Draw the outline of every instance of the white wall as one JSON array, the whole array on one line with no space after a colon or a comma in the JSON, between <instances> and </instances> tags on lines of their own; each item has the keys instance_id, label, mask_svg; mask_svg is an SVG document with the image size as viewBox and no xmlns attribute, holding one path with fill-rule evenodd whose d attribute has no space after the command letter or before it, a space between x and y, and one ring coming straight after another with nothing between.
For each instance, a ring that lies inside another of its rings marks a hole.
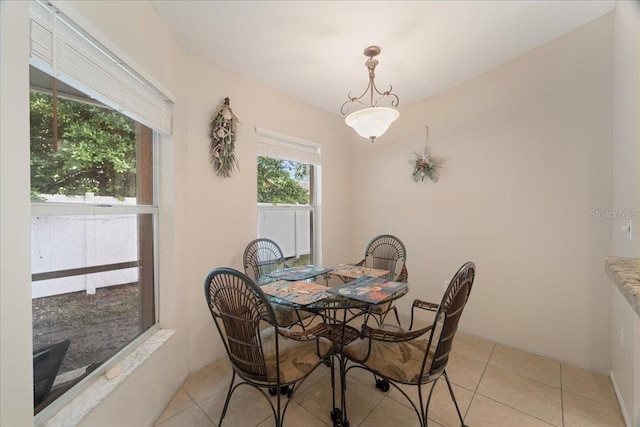
<instances>
[{"instance_id":1,"label":"white wall","mask_svg":"<svg viewBox=\"0 0 640 427\"><path fill-rule=\"evenodd\" d=\"M613 209L631 209L640 212L640 131L639 127L640 103L640 6L638 2L618 1L614 15L614 102L613 141ZM607 280L602 284L611 288L612 295L611 364L611 375L621 399L622 410L631 426L640 426L640 318L620 292L617 287ZM627 239L627 233L621 231L621 227L628 224L628 218L618 218L612 222L612 256L640 257L640 236L638 219L632 219L632 240Z\"/></svg>"},{"instance_id":2,"label":"white wall","mask_svg":"<svg viewBox=\"0 0 640 427\"><path fill-rule=\"evenodd\" d=\"M362 142L359 154L357 204L359 216L357 240L362 248L371 236L384 232L398 235L407 246L409 278L412 297L398 303L406 309L414 297L440 301L444 281L450 278L464 261L471 260L477 262L477 281L460 327L464 330L532 352L604 372L609 368L610 294L601 260L610 252L611 225L608 221L591 219L589 210L611 207L612 164L612 15L605 16L439 96L401 106L401 118L374 144ZM425 142L425 125L430 125L430 147L434 155L447 157L439 183L413 183L408 159L412 151L421 151Z\"/></svg>"}]
</instances>

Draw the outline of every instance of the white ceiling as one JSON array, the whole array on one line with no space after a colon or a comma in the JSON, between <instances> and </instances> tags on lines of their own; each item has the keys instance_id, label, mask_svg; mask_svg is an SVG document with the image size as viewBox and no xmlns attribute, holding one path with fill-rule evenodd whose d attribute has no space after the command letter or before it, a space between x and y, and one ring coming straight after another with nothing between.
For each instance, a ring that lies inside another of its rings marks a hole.
<instances>
[{"instance_id":1,"label":"white ceiling","mask_svg":"<svg viewBox=\"0 0 640 427\"><path fill-rule=\"evenodd\" d=\"M440 93L514 58L613 10L615 6L615 0L458 1L233 1L151 0L153 7L188 52L222 67L334 114L339 114L340 107L347 99L347 94L360 95L368 84L363 49L371 44L382 48L375 80L380 90L386 90L391 83L402 104Z\"/></svg>"}]
</instances>

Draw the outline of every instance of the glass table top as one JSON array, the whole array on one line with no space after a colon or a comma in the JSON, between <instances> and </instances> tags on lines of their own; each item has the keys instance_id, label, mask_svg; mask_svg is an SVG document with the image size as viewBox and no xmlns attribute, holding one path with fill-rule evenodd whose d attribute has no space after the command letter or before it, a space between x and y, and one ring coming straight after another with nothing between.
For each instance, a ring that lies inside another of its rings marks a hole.
<instances>
[{"instance_id":1,"label":"glass table top","mask_svg":"<svg viewBox=\"0 0 640 427\"><path fill-rule=\"evenodd\" d=\"M405 282L393 282L388 280L388 274L376 277L366 275L347 282L343 276L343 283L330 284L325 272L320 274L325 276L325 280L320 279L316 282L279 280L266 276L259 278L258 282L268 299L273 303L311 311L319 311L329 309L365 309L374 305L387 303L395 300L407 294L409 290L409 284Z\"/></svg>"}]
</instances>

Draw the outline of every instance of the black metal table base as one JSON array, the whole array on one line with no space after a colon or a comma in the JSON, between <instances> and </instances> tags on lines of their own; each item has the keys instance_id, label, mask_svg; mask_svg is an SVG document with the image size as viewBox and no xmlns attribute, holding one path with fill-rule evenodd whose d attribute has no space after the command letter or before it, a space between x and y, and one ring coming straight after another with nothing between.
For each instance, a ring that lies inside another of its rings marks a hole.
<instances>
[{"instance_id":1,"label":"black metal table base","mask_svg":"<svg viewBox=\"0 0 640 427\"><path fill-rule=\"evenodd\" d=\"M334 354L331 356L330 367L331 365L332 397L333 408L330 414L334 427L349 427L349 422L347 418L345 393L346 395L346 386L345 371L347 360L342 354L343 347L359 337L359 331L355 328L349 326L344 323L328 324L330 332L329 338L334 344ZM336 404L335 364L337 360L339 367L340 401L340 408Z\"/></svg>"}]
</instances>

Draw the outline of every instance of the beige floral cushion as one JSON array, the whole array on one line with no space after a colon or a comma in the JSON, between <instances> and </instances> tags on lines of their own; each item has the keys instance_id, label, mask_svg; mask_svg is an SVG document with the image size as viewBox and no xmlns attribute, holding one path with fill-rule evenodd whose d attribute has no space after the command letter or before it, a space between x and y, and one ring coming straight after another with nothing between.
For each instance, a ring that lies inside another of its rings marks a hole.
<instances>
[{"instance_id":1,"label":"beige floral cushion","mask_svg":"<svg viewBox=\"0 0 640 427\"><path fill-rule=\"evenodd\" d=\"M369 349L369 338L358 339L345 347L343 351L347 357L363 365L381 376L394 381L410 384L419 384L420 369L425 356L428 341L428 337L401 342L391 342L375 340L371 340L371 351L368 359L363 362ZM425 371L425 375L428 371L433 354L429 352ZM380 329L402 330L391 325L383 325Z\"/></svg>"},{"instance_id":2,"label":"beige floral cushion","mask_svg":"<svg viewBox=\"0 0 640 427\"><path fill-rule=\"evenodd\" d=\"M324 338L319 338L318 341L314 340L306 341L299 341L279 336L278 341L280 356L280 382L287 383L299 380L312 371L330 352L333 346L332 342ZM269 380L276 381L275 328L270 327L261 332L261 336Z\"/></svg>"}]
</instances>

